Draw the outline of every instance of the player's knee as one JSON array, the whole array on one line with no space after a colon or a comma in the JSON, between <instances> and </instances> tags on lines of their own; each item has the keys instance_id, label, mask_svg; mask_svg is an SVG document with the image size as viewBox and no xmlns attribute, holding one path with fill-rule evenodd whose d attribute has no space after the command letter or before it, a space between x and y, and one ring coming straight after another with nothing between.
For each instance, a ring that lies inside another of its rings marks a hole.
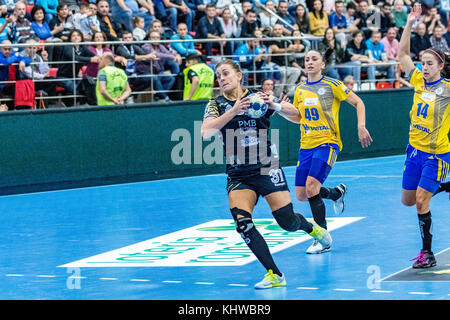
<instances>
[{"instance_id":1,"label":"player's knee","mask_svg":"<svg viewBox=\"0 0 450 320\"><path fill-rule=\"evenodd\" d=\"M252 220L252 217L250 213L244 210L235 207L231 209L231 212L236 224L236 231L245 239L247 236L248 232L249 232L254 228L254 224Z\"/></svg>"},{"instance_id":2,"label":"player's knee","mask_svg":"<svg viewBox=\"0 0 450 320\"><path fill-rule=\"evenodd\" d=\"M305 192L303 191L296 191L296 199L300 201L305 202L309 199L308 198Z\"/></svg>"},{"instance_id":3,"label":"player's knee","mask_svg":"<svg viewBox=\"0 0 450 320\"><path fill-rule=\"evenodd\" d=\"M306 190L306 194L307 198L310 198L320 193L320 183L316 182L318 181L308 179L306 182L305 188Z\"/></svg>"},{"instance_id":4,"label":"player's knee","mask_svg":"<svg viewBox=\"0 0 450 320\"><path fill-rule=\"evenodd\" d=\"M285 230L291 232L297 231L299 228L299 223L297 218L294 213L292 203L288 204L288 205L277 210L272 213L279 226Z\"/></svg>"},{"instance_id":5,"label":"player's knee","mask_svg":"<svg viewBox=\"0 0 450 320\"><path fill-rule=\"evenodd\" d=\"M410 207L415 205L416 204L416 200L415 198L405 197L407 196L402 196L401 201L403 205Z\"/></svg>"},{"instance_id":6,"label":"player's knee","mask_svg":"<svg viewBox=\"0 0 450 320\"><path fill-rule=\"evenodd\" d=\"M421 195L417 195L419 196L416 196L416 203L417 212L421 212L420 213L428 211L429 203L429 199L426 197Z\"/></svg>"}]
</instances>

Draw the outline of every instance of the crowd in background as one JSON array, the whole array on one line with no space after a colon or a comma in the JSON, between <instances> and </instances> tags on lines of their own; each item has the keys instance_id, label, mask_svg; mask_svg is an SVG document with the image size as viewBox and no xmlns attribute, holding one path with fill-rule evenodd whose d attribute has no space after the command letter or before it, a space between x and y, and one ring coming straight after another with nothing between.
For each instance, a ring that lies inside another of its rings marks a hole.
<instances>
[{"instance_id":1,"label":"crowd in background","mask_svg":"<svg viewBox=\"0 0 450 320\"><path fill-rule=\"evenodd\" d=\"M260 86L266 78L274 80L277 94L283 92L290 94L296 83L305 79L303 58L306 51L313 47L323 53L326 64L325 75L347 82L354 89L375 89L380 82L391 88L409 85L398 63L399 40L410 8L415 2L408 0L242 0L98 0L0 0L0 98L14 98L20 88L11 81L33 79L36 93L53 96L60 92L64 95L62 102L65 106L82 105L97 105L95 90L100 58L106 52L113 52L115 65L125 71L133 93L126 103L132 103L136 93L152 89L155 93L153 100L191 100L193 96L182 92L187 88L192 89L193 79L199 88L203 81L215 81L210 77L204 80L191 65L186 65L186 57L197 57L194 62L205 64L212 68L224 55L238 61L244 73L245 85ZM450 37L448 13L450 9L449 0L420 0L424 13L414 27L414 34L411 40L411 53L419 68L422 51L430 47L449 52ZM75 46L42 46L46 43L72 42ZM190 40L181 42L160 43L161 40ZM14 109L14 101L5 101L9 109ZM104 45L103 41L116 41L118 44ZM214 39L202 43L197 39ZM83 97L71 98L80 92ZM95 42L86 46L85 41ZM234 38L240 41L224 41ZM139 44L132 41L145 41ZM20 47L15 44L27 44Z\"/></svg>"}]
</instances>

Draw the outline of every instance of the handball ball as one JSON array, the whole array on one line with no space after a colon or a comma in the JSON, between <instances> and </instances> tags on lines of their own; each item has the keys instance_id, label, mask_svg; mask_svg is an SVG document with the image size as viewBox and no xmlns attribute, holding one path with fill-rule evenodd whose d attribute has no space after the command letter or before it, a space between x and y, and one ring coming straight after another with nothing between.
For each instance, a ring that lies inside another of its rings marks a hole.
<instances>
[{"instance_id":1,"label":"handball ball","mask_svg":"<svg viewBox=\"0 0 450 320\"><path fill-rule=\"evenodd\" d=\"M249 94L250 104L246 113L246 115L252 118L259 118L263 116L264 116L268 109L267 105L264 101L257 93L254 93L250 95Z\"/></svg>"}]
</instances>

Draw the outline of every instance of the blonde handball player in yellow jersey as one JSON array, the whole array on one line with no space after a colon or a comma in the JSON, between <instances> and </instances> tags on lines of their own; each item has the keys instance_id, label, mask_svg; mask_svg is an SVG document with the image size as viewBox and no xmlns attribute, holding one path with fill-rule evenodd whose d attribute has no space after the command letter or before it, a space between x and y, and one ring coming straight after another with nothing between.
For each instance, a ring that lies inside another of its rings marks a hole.
<instances>
[{"instance_id":1,"label":"blonde handball player in yellow jersey","mask_svg":"<svg viewBox=\"0 0 450 320\"><path fill-rule=\"evenodd\" d=\"M295 190L297 199L301 201L308 201L310 205L315 222L321 227L326 229L326 211L323 198L335 201L335 210L338 215L344 208L344 198L346 191L346 186L341 184L334 188L327 188L322 186L335 162L342 147L339 126L339 115L340 103L345 100L356 108L357 116L357 126L359 141L364 149L371 144L372 139L366 127L365 108L363 101L340 81L323 75L322 70L326 67L322 56L318 51L310 50L305 57L305 67L307 75L307 80L299 84L295 90L293 103L299 112L297 120L300 124L301 134L301 143L299 153L299 159L296 171ZM325 247L315 240L307 250L307 254L317 254L329 251L332 245Z\"/></svg>"},{"instance_id":2,"label":"blonde handball player in yellow jersey","mask_svg":"<svg viewBox=\"0 0 450 320\"><path fill-rule=\"evenodd\" d=\"M409 134L409 144L407 148L402 185L402 203L407 206L415 206L418 214L419 225L422 241L422 248L415 260L412 268L428 268L436 265L436 260L431 249L432 237L432 221L430 209L430 201L433 195L441 191L450 191L449 182L444 182L448 173L450 165L450 145L448 136L450 128L450 80L445 78L450 77L450 66L448 54L432 48L425 50L422 56L422 71L416 68L410 56L410 44L411 30L414 23L420 19L422 10L420 4L416 3L411 9L400 43L399 52L400 62L405 73L410 76L410 82L414 87L414 96L413 103L410 113L411 122Z\"/></svg>"}]
</instances>

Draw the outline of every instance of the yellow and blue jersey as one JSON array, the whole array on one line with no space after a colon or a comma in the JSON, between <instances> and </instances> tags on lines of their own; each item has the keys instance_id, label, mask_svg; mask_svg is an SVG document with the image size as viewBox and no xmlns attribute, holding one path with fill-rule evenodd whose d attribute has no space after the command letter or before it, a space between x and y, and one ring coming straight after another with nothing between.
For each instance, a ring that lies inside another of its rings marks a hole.
<instances>
[{"instance_id":1,"label":"yellow and blue jersey","mask_svg":"<svg viewBox=\"0 0 450 320\"><path fill-rule=\"evenodd\" d=\"M341 81L324 76L316 82L303 82L296 87L294 95L294 106L299 110L301 117L300 125L301 135L301 140L300 149L310 149L326 143L333 143L338 145L340 150L342 150L342 142L340 137L339 122L339 111L341 101L346 100L351 92Z\"/></svg>"},{"instance_id":2,"label":"yellow and blue jersey","mask_svg":"<svg viewBox=\"0 0 450 320\"><path fill-rule=\"evenodd\" d=\"M450 152L450 145L448 135L450 128L450 80L442 78L432 83L426 83L420 70L414 69L411 76L410 82L413 86L415 90L413 104L410 114L411 122L409 136L409 142L411 146L421 151L432 154L442 154Z\"/></svg>"}]
</instances>

